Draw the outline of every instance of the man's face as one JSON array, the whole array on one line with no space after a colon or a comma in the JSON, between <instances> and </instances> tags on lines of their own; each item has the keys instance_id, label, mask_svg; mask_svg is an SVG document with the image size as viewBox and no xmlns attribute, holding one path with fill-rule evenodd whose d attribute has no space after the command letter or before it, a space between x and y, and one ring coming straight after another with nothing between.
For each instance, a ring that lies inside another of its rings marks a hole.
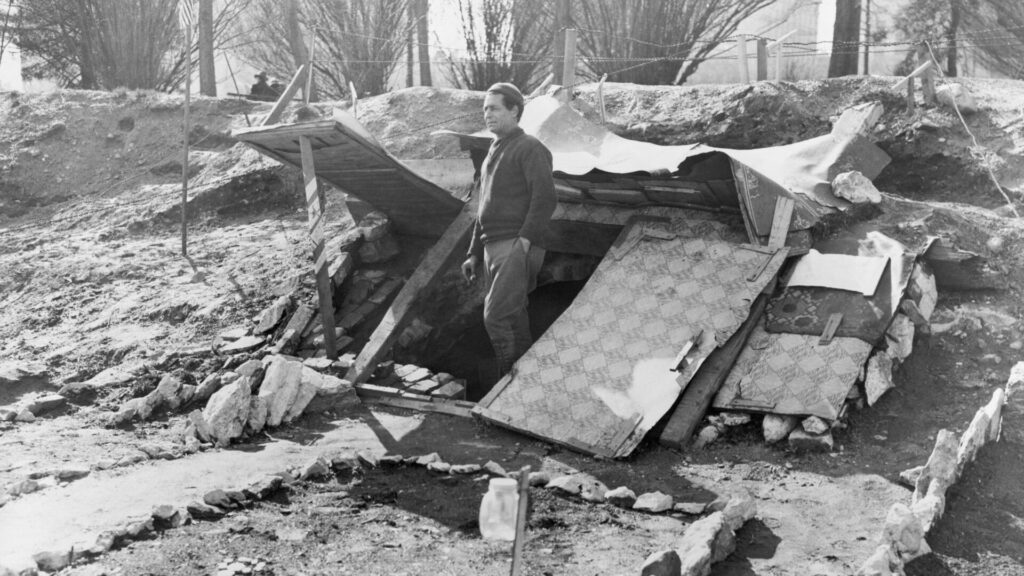
<instances>
[{"instance_id":1,"label":"man's face","mask_svg":"<svg viewBox=\"0 0 1024 576\"><path fill-rule=\"evenodd\" d=\"M508 135L519 124L516 115L517 111L515 107L511 109L505 107L504 103L503 96L499 94L487 94L484 101L483 107L484 119L486 127L497 136L500 138Z\"/></svg>"}]
</instances>

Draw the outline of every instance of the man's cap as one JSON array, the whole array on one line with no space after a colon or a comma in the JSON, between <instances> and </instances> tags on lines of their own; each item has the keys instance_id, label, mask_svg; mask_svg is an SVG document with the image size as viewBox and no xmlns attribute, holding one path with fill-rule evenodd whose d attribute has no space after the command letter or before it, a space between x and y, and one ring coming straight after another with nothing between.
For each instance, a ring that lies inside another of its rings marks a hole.
<instances>
[{"instance_id":1,"label":"man's cap","mask_svg":"<svg viewBox=\"0 0 1024 576\"><path fill-rule=\"evenodd\" d=\"M262 72L262 71L254 75L257 78L267 79L267 75L266 72Z\"/></svg>"},{"instance_id":2,"label":"man's cap","mask_svg":"<svg viewBox=\"0 0 1024 576\"><path fill-rule=\"evenodd\" d=\"M493 84L487 91L488 93L501 94L506 98L506 102L508 102L519 107L520 113L524 107L524 97L518 88L514 84L501 82Z\"/></svg>"}]
</instances>

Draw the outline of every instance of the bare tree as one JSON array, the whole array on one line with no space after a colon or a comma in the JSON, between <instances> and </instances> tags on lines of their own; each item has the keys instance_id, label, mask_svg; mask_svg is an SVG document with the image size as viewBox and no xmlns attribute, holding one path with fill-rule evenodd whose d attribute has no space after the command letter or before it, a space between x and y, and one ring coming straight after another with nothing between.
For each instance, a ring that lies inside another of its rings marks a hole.
<instances>
[{"instance_id":1,"label":"bare tree","mask_svg":"<svg viewBox=\"0 0 1024 576\"><path fill-rule=\"evenodd\" d=\"M836 7L836 18L833 30L833 47L828 70L828 77L836 77L858 73L858 60L861 25L860 21L861 9L861 0L837 0Z\"/></svg>"},{"instance_id":2,"label":"bare tree","mask_svg":"<svg viewBox=\"0 0 1024 576\"><path fill-rule=\"evenodd\" d=\"M23 4L20 27L15 28L23 54L34 56L36 62L25 67L26 76L53 78L62 86L90 89L139 88L170 90L180 86L184 79L186 58L197 59L197 45L185 47L177 18L178 0L34 0ZM235 18L247 0L226 0L214 23L214 38L223 35L227 22Z\"/></svg>"},{"instance_id":3,"label":"bare tree","mask_svg":"<svg viewBox=\"0 0 1024 576\"><path fill-rule=\"evenodd\" d=\"M495 82L511 82L526 92L536 83L550 41L553 15L546 2L539 0L458 0L458 8L461 30L465 45L465 54L451 54L447 60L450 78L458 87L482 91Z\"/></svg>"},{"instance_id":4,"label":"bare tree","mask_svg":"<svg viewBox=\"0 0 1024 576\"><path fill-rule=\"evenodd\" d=\"M652 0L629 2L618 0L591 0L578 3L579 44L583 62L596 75L608 74L609 80L642 84L670 84L678 77L680 83L693 74L715 49L735 33L740 23L758 10L771 4L774 0Z\"/></svg>"}]
</instances>

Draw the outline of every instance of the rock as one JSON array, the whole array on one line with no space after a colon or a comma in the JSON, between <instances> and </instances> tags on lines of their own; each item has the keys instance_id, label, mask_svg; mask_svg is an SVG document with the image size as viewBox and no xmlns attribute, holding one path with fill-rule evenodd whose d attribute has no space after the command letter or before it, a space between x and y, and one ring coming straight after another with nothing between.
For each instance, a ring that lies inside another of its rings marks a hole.
<instances>
[{"instance_id":1,"label":"rock","mask_svg":"<svg viewBox=\"0 0 1024 576\"><path fill-rule=\"evenodd\" d=\"M900 472L898 477L899 483L914 489L918 479L921 475L925 467L923 464Z\"/></svg>"},{"instance_id":2,"label":"rock","mask_svg":"<svg viewBox=\"0 0 1024 576\"><path fill-rule=\"evenodd\" d=\"M309 531L305 529L293 527L283 527L275 529L275 533L278 539L283 541L300 542L306 539L309 535Z\"/></svg>"},{"instance_id":3,"label":"rock","mask_svg":"<svg viewBox=\"0 0 1024 576\"><path fill-rule=\"evenodd\" d=\"M585 501L593 503L602 503L606 502L606 493L609 491L606 485L594 479L591 481L587 482L582 485L580 493L580 497Z\"/></svg>"},{"instance_id":4,"label":"rock","mask_svg":"<svg viewBox=\"0 0 1024 576\"><path fill-rule=\"evenodd\" d=\"M193 519L206 520L216 520L221 518L225 515L225 511L218 507L206 503L196 502L191 502L186 508L189 514Z\"/></svg>"},{"instance_id":5,"label":"rock","mask_svg":"<svg viewBox=\"0 0 1024 576\"><path fill-rule=\"evenodd\" d=\"M447 399L455 399L464 400L466 391L464 384L459 381L451 381L434 390L429 394L433 397Z\"/></svg>"},{"instance_id":6,"label":"rock","mask_svg":"<svg viewBox=\"0 0 1024 576\"><path fill-rule=\"evenodd\" d=\"M396 239L392 235L388 235L380 239L370 242L366 242L358 248L358 254L361 261L368 264L374 264L386 262L401 253L401 251Z\"/></svg>"},{"instance_id":7,"label":"rock","mask_svg":"<svg viewBox=\"0 0 1024 576\"><path fill-rule=\"evenodd\" d=\"M528 476L528 485L531 487L542 487L547 485L552 480L549 472L541 470L536 471L531 471Z\"/></svg>"},{"instance_id":8,"label":"rock","mask_svg":"<svg viewBox=\"0 0 1024 576\"><path fill-rule=\"evenodd\" d=\"M378 463L381 468L388 469L392 469L400 467L404 462L404 458L400 455L395 454L391 455L382 456L378 459ZM453 473L456 467L462 469L466 466L476 466L476 472L481 468L477 465L462 465L457 467L453 465ZM466 473L464 472L456 472L459 473Z\"/></svg>"},{"instance_id":9,"label":"rock","mask_svg":"<svg viewBox=\"0 0 1024 576\"><path fill-rule=\"evenodd\" d=\"M205 504L226 510L231 510L244 507L247 502L247 499L242 491L227 491L220 489L215 489L204 494L203 501Z\"/></svg>"},{"instance_id":10,"label":"rock","mask_svg":"<svg viewBox=\"0 0 1024 576\"><path fill-rule=\"evenodd\" d=\"M368 468L377 468L380 463L380 459L378 455L368 450L364 450L357 452L356 457L360 463Z\"/></svg>"},{"instance_id":11,"label":"rock","mask_svg":"<svg viewBox=\"0 0 1024 576\"><path fill-rule=\"evenodd\" d=\"M751 416L749 413L737 412L724 412L720 414L721 422L724 426L731 427L746 425L751 422Z\"/></svg>"},{"instance_id":12,"label":"rock","mask_svg":"<svg viewBox=\"0 0 1024 576\"><path fill-rule=\"evenodd\" d=\"M920 521L908 507L901 503L895 503L890 508L886 517L880 541L884 543L890 543L904 562L908 562L931 551L925 540L925 533Z\"/></svg>"},{"instance_id":13,"label":"rock","mask_svg":"<svg viewBox=\"0 0 1024 576\"><path fill-rule=\"evenodd\" d=\"M745 490L741 490L731 494L722 512L725 521L731 530L736 531L744 524L755 516L756 512L756 503L752 494Z\"/></svg>"},{"instance_id":14,"label":"rock","mask_svg":"<svg viewBox=\"0 0 1024 576\"><path fill-rule=\"evenodd\" d=\"M402 378L405 383L415 383L428 378L433 375L429 369L420 367L410 372L403 377Z\"/></svg>"},{"instance_id":15,"label":"rock","mask_svg":"<svg viewBox=\"0 0 1024 576\"><path fill-rule=\"evenodd\" d=\"M276 493L282 487L282 477L271 475L267 475L254 482L248 487L243 489L243 493L250 498L260 500L264 500Z\"/></svg>"},{"instance_id":16,"label":"rock","mask_svg":"<svg viewBox=\"0 0 1024 576\"><path fill-rule=\"evenodd\" d=\"M893 360L887 351L878 351L869 358L865 378L865 389L868 405L872 405L887 391L895 387L892 380L893 364Z\"/></svg>"},{"instance_id":17,"label":"rock","mask_svg":"<svg viewBox=\"0 0 1024 576\"><path fill-rule=\"evenodd\" d=\"M174 410L181 406L185 400L182 395L183 382L177 377L168 373L159 382L157 387L150 395L149 403L152 407L153 411L165 405L168 409Z\"/></svg>"},{"instance_id":18,"label":"rock","mask_svg":"<svg viewBox=\"0 0 1024 576\"><path fill-rule=\"evenodd\" d=\"M171 505L160 505L154 509L151 515L156 530L163 530L181 527L186 524L189 518L188 512Z\"/></svg>"},{"instance_id":19,"label":"rock","mask_svg":"<svg viewBox=\"0 0 1024 576\"><path fill-rule=\"evenodd\" d=\"M146 518L146 519L128 523L125 527L125 534L127 539L136 540L145 539L151 535L154 529L152 518Z\"/></svg>"},{"instance_id":20,"label":"rock","mask_svg":"<svg viewBox=\"0 0 1024 576\"><path fill-rule=\"evenodd\" d=\"M979 109L977 102L973 95L961 84L957 83L948 83L937 87L935 92L936 100L941 104L947 107L959 109L962 114L967 115L976 113Z\"/></svg>"},{"instance_id":21,"label":"rock","mask_svg":"<svg viewBox=\"0 0 1024 576\"><path fill-rule=\"evenodd\" d=\"M250 433L255 434L263 429L267 420L269 411L267 402L265 398L258 395L251 395L249 411L245 426L245 430Z\"/></svg>"},{"instance_id":22,"label":"rock","mask_svg":"<svg viewBox=\"0 0 1024 576\"><path fill-rule=\"evenodd\" d=\"M268 406L267 426L279 426L295 401L303 378L303 365L299 362L286 359L280 356L275 356L270 362L259 391L259 396L266 399Z\"/></svg>"},{"instance_id":23,"label":"rock","mask_svg":"<svg viewBox=\"0 0 1024 576\"><path fill-rule=\"evenodd\" d=\"M902 562L895 556L891 546L887 544L880 544L856 573L857 576L896 576L902 573Z\"/></svg>"},{"instance_id":24,"label":"rock","mask_svg":"<svg viewBox=\"0 0 1024 576\"><path fill-rule=\"evenodd\" d=\"M209 426L203 416L203 412L197 409L188 414L188 418L191 424L194 426L197 438L203 442L211 442L214 438Z\"/></svg>"},{"instance_id":25,"label":"rock","mask_svg":"<svg viewBox=\"0 0 1024 576\"><path fill-rule=\"evenodd\" d=\"M390 221L387 215L378 211L372 211L367 214L360 220L357 228L364 241L369 242L377 241L387 236L390 231L391 227Z\"/></svg>"},{"instance_id":26,"label":"rock","mask_svg":"<svg viewBox=\"0 0 1024 576\"><path fill-rule=\"evenodd\" d=\"M70 466L59 469L55 474L56 477L59 482L68 482L83 478L89 475L91 471L89 467L85 465L79 465L75 466Z\"/></svg>"},{"instance_id":27,"label":"rock","mask_svg":"<svg viewBox=\"0 0 1024 576\"><path fill-rule=\"evenodd\" d=\"M678 502L673 505L673 510L688 515L700 515L704 513L708 507L708 503L686 502Z\"/></svg>"},{"instance_id":28,"label":"rock","mask_svg":"<svg viewBox=\"0 0 1024 576\"><path fill-rule=\"evenodd\" d=\"M208 424L211 437L215 439L218 445L225 446L233 439L241 436L249 416L251 391L249 378L242 378L218 391L212 396L203 412L203 419Z\"/></svg>"},{"instance_id":29,"label":"rock","mask_svg":"<svg viewBox=\"0 0 1024 576\"><path fill-rule=\"evenodd\" d=\"M101 555L111 550L117 543L118 538L116 533L112 531L104 531L98 535L93 545L88 549L88 553L94 556Z\"/></svg>"},{"instance_id":30,"label":"rock","mask_svg":"<svg viewBox=\"0 0 1024 576\"><path fill-rule=\"evenodd\" d=\"M641 576L680 576L681 572L681 561L677 551L671 550L664 550L653 553L646 559L641 569Z\"/></svg>"},{"instance_id":31,"label":"rock","mask_svg":"<svg viewBox=\"0 0 1024 576\"><path fill-rule=\"evenodd\" d=\"M879 204L881 200L881 194L870 180L859 171L850 171L838 174L832 181L832 191L836 197L845 199L854 204Z\"/></svg>"},{"instance_id":32,"label":"rock","mask_svg":"<svg viewBox=\"0 0 1024 576\"><path fill-rule=\"evenodd\" d=\"M210 396L224 385L238 378L238 374L234 372L227 372L223 374L219 373L214 373L207 376L198 386L192 399L197 402L205 402ZM229 380L223 380L229 374L231 375Z\"/></svg>"},{"instance_id":33,"label":"rock","mask_svg":"<svg viewBox=\"0 0 1024 576\"><path fill-rule=\"evenodd\" d=\"M331 368L335 361L326 357L311 357L303 360L303 365L316 371L321 372Z\"/></svg>"},{"instance_id":34,"label":"rock","mask_svg":"<svg viewBox=\"0 0 1024 576\"><path fill-rule=\"evenodd\" d=\"M830 430L831 428L830 424L821 418L816 416L811 416L801 421L801 426L803 430L811 434L822 434Z\"/></svg>"},{"instance_id":35,"label":"rock","mask_svg":"<svg viewBox=\"0 0 1024 576\"><path fill-rule=\"evenodd\" d=\"M831 433L829 432L822 434L811 434L801 429L794 429L789 436L789 446L797 451L820 452L830 452L834 447L834 441Z\"/></svg>"},{"instance_id":36,"label":"rock","mask_svg":"<svg viewBox=\"0 0 1024 576\"><path fill-rule=\"evenodd\" d=\"M67 404L67 398L58 394L49 394L35 398L31 401L26 408L31 411L34 416L38 417L63 407Z\"/></svg>"},{"instance_id":37,"label":"rock","mask_svg":"<svg viewBox=\"0 0 1024 576\"><path fill-rule=\"evenodd\" d=\"M41 489L40 483L31 478L27 478L15 483L8 488L8 493L11 497L32 493Z\"/></svg>"},{"instance_id":38,"label":"rock","mask_svg":"<svg viewBox=\"0 0 1024 576\"><path fill-rule=\"evenodd\" d=\"M451 473L453 474L466 475L479 473L482 469L481 465L475 464L464 464L460 465L451 465Z\"/></svg>"},{"instance_id":39,"label":"rock","mask_svg":"<svg viewBox=\"0 0 1024 576\"><path fill-rule=\"evenodd\" d=\"M421 456L417 458L415 463L420 466L426 466L431 463L438 462L442 462L442 459L438 453L435 452L430 454Z\"/></svg>"},{"instance_id":40,"label":"rock","mask_svg":"<svg viewBox=\"0 0 1024 576\"><path fill-rule=\"evenodd\" d=\"M604 497L608 502L620 508L631 509L637 500L637 497L634 491L625 486L620 486L616 488L605 492Z\"/></svg>"},{"instance_id":41,"label":"rock","mask_svg":"<svg viewBox=\"0 0 1024 576\"><path fill-rule=\"evenodd\" d=\"M46 377L47 373L46 365L36 362L17 360L0 362L0 384L17 384L30 379L42 379Z\"/></svg>"},{"instance_id":42,"label":"rock","mask_svg":"<svg viewBox=\"0 0 1024 576\"><path fill-rule=\"evenodd\" d=\"M304 413L315 414L329 412L340 412L362 404L353 387L349 381L330 376L324 375L318 384L315 395L305 408Z\"/></svg>"},{"instance_id":43,"label":"rock","mask_svg":"<svg viewBox=\"0 0 1024 576\"><path fill-rule=\"evenodd\" d=\"M331 473L331 466L324 458L320 457L304 465L299 472L299 480L322 479L330 478Z\"/></svg>"},{"instance_id":44,"label":"rock","mask_svg":"<svg viewBox=\"0 0 1024 576\"><path fill-rule=\"evenodd\" d=\"M284 422L290 422L301 415L309 404L318 393L319 389L323 386L324 376L318 372L306 366L302 366L300 382L297 388L295 396L283 419Z\"/></svg>"},{"instance_id":45,"label":"rock","mask_svg":"<svg viewBox=\"0 0 1024 576\"><path fill-rule=\"evenodd\" d=\"M176 453L174 447L170 445L161 443L151 442L149 443L144 443L139 446L139 450L146 454L150 459L157 460L174 460L180 456Z\"/></svg>"},{"instance_id":46,"label":"rock","mask_svg":"<svg viewBox=\"0 0 1024 576\"><path fill-rule=\"evenodd\" d=\"M672 496L656 491L657 492L646 493L639 496L631 509L652 513L660 513L672 509L674 502Z\"/></svg>"},{"instance_id":47,"label":"rock","mask_svg":"<svg viewBox=\"0 0 1024 576\"><path fill-rule=\"evenodd\" d=\"M106 369L85 381L81 382L70 382L61 387L58 393L63 396L68 397L76 396L86 392L108 387L115 387L127 384L137 377L145 367L141 362L134 361L124 363Z\"/></svg>"},{"instance_id":48,"label":"rock","mask_svg":"<svg viewBox=\"0 0 1024 576\"><path fill-rule=\"evenodd\" d=\"M716 512L689 525L686 529L677 552L681 561L681 573L687 576L706 575L710 573L711 564L728 556L735 547L735 537L733 533L728 527L721 512Z\"/></svg>"},{"instance_id":49,"label":"rock","mask_svg":"<svg viewBox=\"0 0 1024 576\"><path fill-rule=\"evenodd\" d=\"M263 335L272 331L276 328L290 308L292 304L292 300L290 295L284 295L276 300L259 314L257 321L257 325L253 330L254 335Z\"/></svg>"},{"instance_id":50,"label":"rock","mask_svg":"<svg viewBox=\"0 0 1024 576\"><path fill-rule=\"evenodd\" d=\"M564 493L572 495L580 495L585 485L589 483L598 481L583 474L573 474L555 477L547 483L546 488L551 489L556 489Z\"/></svg>"},{"instance_id":51,"label":"rock","mask_svg":"<svg viewBox=\"0 0 1024 576\"><path fill-rule=\"evenodd\" d=\"M71 550L56 550L54 551L45 551L36 553L32 555L32 559L36 564L39 570L52 573L57 572L71 564Z\"/></svg>"},{"instance_id":52,"label":"rock","mask_svg":"<svg viewBox=\"0 0 1024 576\"><path fill-rule=\"evenodd\" d=\"M16 422L26 423L30 423L35 422L36 418L34 414L30 410L26 408L22 408L18 413L15 419Z\"/></svg>"},{"instance_id":53,"label":"rock","mask_svg":"<svg viewBox=\"0 0 1024 576\"><path fill-rule=\"evenodd\" d=\"M259 360L253 359L249 359L235 368L234 370L240 377L248 377L259 380L265 370L264 363Z\"/></svg>"},{"instance_id":54,"label":"rock","mask_svg":"<svg viewBox=\"0 0 1024 576\"><path fill-rule=\"evenodd\" d=\"M910 355L913 349L914 329L914 323L905 315L898 312L886 332L886 339L890 355L896 360L902 362Z\"/></svg>"},{"instance_id":55,"label":"rock","mask_svg":"<svg viewBox=\"0 0 1024 576\"><path fill-rule=\"evenodd\" d=\"M501 465L493 461L489 461L483 465L483 470L490 474L490 475L502 477L506 477L509 475L507 473Z\"/></svg>"},{"instance_id":56,"label":"rock","mask_svg":"<svg viewBox=\"0 0 1024 576\"><path fill-rule=\"evenodd\" d=\"M219 338L226 341L235 341L245 336L249 333L247 328L243 327L236 327L225 331L218 334Z\"/></svg>"},{"instance_id":57,"label":"rock","mask_svg":"<svg viewBox=\"0 0 1024 576\"><path fill-rule=\"evenodd\" d=\"M765 414L762 424L764 438L767 443L772 444L788 437L791 431L799 425L800 419L794 416L787 415Z\"/></svg>"},{"instance_id":58,"label":"rock","mask_svg":"<svg viewBox=\"0 0 1024 576\"><path fill-rule=\"evenodd\" d=\"M704 426L699 432L693 444L695 449L702 449L714 442L720 437L721 433L719 426L712 424Z\"/></svg>"},{"instance_id":59,"label":"rock","mask_svg":"<svg viewBox=\"0 0 1024 576\"><path fill-rule=\"evenodd\" d=\"M441 386L435 381L430 378L417 381L407 388L406 391L417 394L426 395Z\"/></svg>"},{"instance_id":60,"label":"rock","mask_svg":"<svg viewBox=\"0 0 1024 576\"><path fill-rule=\"evenodd\" d=\"M220 353L227 355L250 352L262 346L265 342L264 338L257 336L246 336L233 342L228 343L221 348Z\"/></svg>"},{"instance_id":61,"label":"rock","mask_svg":"<svg viewBox=\"0 0 1024 576\"><path fill-rule=\"evenodd\" d=\"M7 408L0 408L0 422L11 422L15 421L18 415L17 411Z\"/></svg>"},{"instance_id":62,"label":"rock","mask_svg":"<svg viewBox=\"0 0 1024 576\"><path fill-rule=\"evenodd\" d=\"M426 466L429 471L443 473L448 474L451 470L451 465L447 463L443 462L429 462Z\"/></svg>"}]
</instances>

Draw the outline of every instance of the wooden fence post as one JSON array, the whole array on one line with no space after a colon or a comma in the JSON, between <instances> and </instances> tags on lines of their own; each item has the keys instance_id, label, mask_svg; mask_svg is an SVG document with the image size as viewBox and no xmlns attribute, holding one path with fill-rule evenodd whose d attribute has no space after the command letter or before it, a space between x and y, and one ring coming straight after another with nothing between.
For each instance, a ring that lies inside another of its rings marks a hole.
<instances>
[{"instance_id":1,"label":"wooden fence post","mask_svg":"<svg viewBox=\"0 0 1024 576\"><path fill-rule=\"evenodd\" d=\"M338 358L335 329L333 299L324 236L325 211L318 185L313 157L312 145L308 136L299 136L302 169L310 235L310 239L313 244L313 254L314 266L317 282L317 289L326 354L329 359Z\"/></svg>"},{"instance_id":2,"label":"wooden fence post","mask_svg":"<svg viewBox=\"0 0 1024 576\"><path fill-rule=\"evenodd\" d=\"M779 82L781 81L782 69L783 53L785 45L785 41L791 36L795 34L797 30L792 30L776 40L767 44L766 49L767 51L776 50L776 58L775 81Z\"/></svg>"},{"instance_id":3,"label":"wooden fence post","mask_svg":"<svg viewBox=\"0 0 1024 576\"><path fill-rule=\"evenodd\" d=\"M562 82L563 89L566 91L566 101L572 101L572 92L575 81L576 53L577 30L568 28L565 32L565 41L564 62Z\"/></svg>"},{"instance_id":4,"label":"wooden fence post","mask_svg":"<svg viewBox=\"0 0 1024 576\"><path fill-rule=\"evenodd\" d=\"M745 84L749 82L749 72L747 66L746 35L741 35L737 37L737 54L740 78L740 82Z\"/></svg>"},{"instance_id":5,"label":"wooden fence post","mask_svg":"<svg viewBox=\"0 0 1024 576\"><path fill-rule=\"evenodd\" d=\"M934 64L922 72L921 79L923 96L926 103L934 103L936 100L934 78ZM919 65L923 65L927 63L932 63L930 52L926 44L922 43L918 46L917 53L917 57Z\"/></svg>"},{"instance_id":6,"label":"wooden fence post","mask_svg":"<svg viewBox=\"0 0 1024 576\"><path fill-rule=\"evenodd\" d=\"M767 80L768 74L768 62L767 41L762 38L758 38L756 44L757 68L756 77L758 81Z\"/></svg>"}]
</instances>

